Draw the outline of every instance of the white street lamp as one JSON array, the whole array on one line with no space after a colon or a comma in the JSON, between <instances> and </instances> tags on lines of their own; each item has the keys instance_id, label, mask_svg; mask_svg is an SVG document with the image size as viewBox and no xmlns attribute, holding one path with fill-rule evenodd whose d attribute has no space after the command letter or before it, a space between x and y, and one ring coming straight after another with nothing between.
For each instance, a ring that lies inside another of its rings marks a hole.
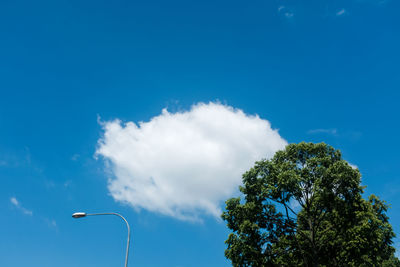
<instances>
[{"instance_id":1,"label":"white street lamp","mask_svg":"<svg viewBox=\"0 0 400 267\"><path fill-rule=\"evenodd\" d=\"M130 238L130 227L126 219L121 215L117 213L98 213L88 214L84 212L77 212L72 215L73 218L82 218L87 216L104 215L115 215L121 218L125 221L128 231L127 244L126 248L125 267L127 267L128 261L129 250Z\"/></svg>"}]
</instances>

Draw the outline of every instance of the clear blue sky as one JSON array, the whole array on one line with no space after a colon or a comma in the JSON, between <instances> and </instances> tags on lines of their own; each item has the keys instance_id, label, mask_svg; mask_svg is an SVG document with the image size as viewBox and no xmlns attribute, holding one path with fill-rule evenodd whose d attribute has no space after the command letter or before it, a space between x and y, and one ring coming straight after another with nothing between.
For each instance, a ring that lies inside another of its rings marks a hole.
<instances>
[{"instance_id":1,"label":"clear blue sky","mask_svg":"<svg viewBox=\"0 0 400 267\"><path fill-rule=\"evenodd\" d=\"M389 215L396 234L400 236L399 114L400 86L399 63L400 32L399 1L392 0L232 1L155 1L35 1L3 0L0 4L0 210L0 266L83 266L123 266L126 231L117 217L86 218L78 221L71 218L73 211L117 211L125 215L134 230L130 266L230 266L224 255L224 242L229 232L224 223L211 216L204 216L202 223L185 221L144 209L139 211L114 199L107 186L110 174L103 159L94 157L99 140L104 132L97 120L148 121L167 107L171 112L189 110L192 105L201 102L217 101L269 121L287 142L324 141L341 150L345 159L360 168L367 194L374 193L391 204ZM400 248L400 238L395 245Z\"/></svg>"}]
</instances>

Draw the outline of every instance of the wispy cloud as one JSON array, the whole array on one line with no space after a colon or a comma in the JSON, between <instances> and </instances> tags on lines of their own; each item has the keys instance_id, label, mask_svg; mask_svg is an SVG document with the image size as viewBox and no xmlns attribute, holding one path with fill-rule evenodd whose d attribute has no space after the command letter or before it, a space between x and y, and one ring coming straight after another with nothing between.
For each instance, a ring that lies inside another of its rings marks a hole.
<instances>
[{"instance_id":1,"label":"wispy cloud","mask_svg":"<svg viewBox=\"0 0 400 267\"><path fill-rule=\"evenodd\" d=\"M382 8L386 6L392 0L352 0L342 3L338 3L338 1L325 1L327 0L320 1L311 8L305 9L302 1L291 1L277 0L277 4L275 7L279 16L285 18L289 21L294 21L305 17L310 18L322 18L326 19L330 18L345 17L349 16L356 12L356 10L362 6L369 5L375 6L378 8ZM356 1L357 5L353 5Z\"/></svg>"},{"instance_id":2,"label":"wispy cloud","mask_svg":"<svg viewBox=\"0 0 400 267\"><path fill-rule=\"evenodd\" d=\"M49 226L56 228L57 228L57 224L55 220L50 220L49 222Z\"/></svg>"},{"instance_id":3,"label":"wispy cloud","mask_svg":"<svg viewBox=\"0 0 400 267\"><path fill-rule=\"evenodd\" d=\"M20 202L15 198L17 197L11 197L10 200L11 204L12 204L19 210L23 213L23 214L32 216L33 214L33 212L32 211L27 209L22 206Z\"/></svg>"},{"instance_id":4,"label":"wispy cloud","mask_svg":"<svg viewBox=\"0 0 400 267\"><path fill-rule=\"evenodd\" d=\"M307 132L309 134L322 134L337 135L338 133L337 129L335 128L326 129L322 128L318 128L320 129L312 129Z\"/></svg>"},{"instance_id":5,"label":"wispy cloud","mask_svg":"<svg viewBox=\"0 0 400 267\"><path fill-rule=\"evenodd\" d=\"M289 19L293 17L294 16L294 12L290 9L285 6L282 5L278 7L278 13Z\"/></svg>"},{"instance_id":6,"label":"wispy cloud","mask_svg":"<svg viewBox=\"0 0 400 267\"><path fill-rule=\"evenodd\" d=\"M45 179L44 182L45 187L48 189L52 189L56 187L56 183L52 180L49 179Z\"/></svg>"},{"instance_id":7,"label":"wispy cloud","mask_svg":"<svg viewBox=\"0 0 400 267\"><path fill-rule=\"evenodd\" d=\"M188 111L183 112L171 113L164 109L161 114L153 118L148 122L131 122L123 123L118 120L102 123L105 135L100 139L96 154L103 156L110 165L113 176L109 181L108 189L115 200L128 204L137 209L144 209L183 220L201 220L200 216L205 213L220 218L221 211L220 206L224 200L233 195L241 183L241 175L258 160L272 157L276 151L284 148L287 143L279 134L277 130L272 129L269 122L257 116L247 115L241 110L217 103L200 103L195 105Z\"/></svg>"},{"instance_id":8,"label":"wispy cloud","mask_svg":"<svg viewBox=\"0 0 400 267\"><path fill-rule=\"evenodd\" d=\"M391 1L389 0L356 0L357 2L366 3L374 4L379 5L383 5Z\"/></svg>"},{"instance_id":9,"label":"wispy cloud","mask_svg":"<svg viewBox=\"0 0 400 267\"><path fill-rule=\"evenodd\" d=\"M286 18L292 18L294 15L294 13L292 12L285 12L284 14Z\"/></svg>"},{"instance_id":10,"label":"wispy cloud","mask_svg":"<svg viewBox=\"0 0 400 267\"><path fill-rule=\"evenodd\" d=\"M72 180L68 180L64 182L63 186L66 188L70 187L72 184Z\"/></svg>"},{"instance_id":11,"label":"wispy cloud","mask_svg":"<svg viewBox=\"0 0 400 267\"><path fill-rule=\"evenodd\" d=\"M45 223L49 226L47 227L53 228L57 231L58 231L58 227L57 222L53 219L44 218Z\"/></svg>"},{"instance_id":12,"label":"wispy cloud","mask_svg":"<svg viewBox=\"0 0 400 267\"><path fill-rule=\"evenodd\" d=\"M346 9L343 8L341 9L337 12L336 11L336 16L342 16L346 14L347 14L347 13Z\"/></svg>"}]
</instances>

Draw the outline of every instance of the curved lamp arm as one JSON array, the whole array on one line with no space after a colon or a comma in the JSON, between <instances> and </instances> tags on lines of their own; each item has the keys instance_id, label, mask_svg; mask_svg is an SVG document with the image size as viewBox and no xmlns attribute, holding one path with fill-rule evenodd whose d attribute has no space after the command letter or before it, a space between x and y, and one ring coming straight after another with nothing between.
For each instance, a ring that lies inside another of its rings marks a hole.
<instances>
[{"instance_id":1,"label":"curved lamp arm","mask_svg":"<svg viewBox=\"0 0 400 267\"><path fill-rule=\"evenodd\" d=\"M121 215L117 213L92 213L90 214L82 212L77 212L72 215L73 218L80 218L88 216L107 215L114 215L119 217L125 221L128 231L127 244L126 248L125 267L127 267L128 261L129 250L130 238L130 227L128 221Z\"/></svg>"}]
</instances>

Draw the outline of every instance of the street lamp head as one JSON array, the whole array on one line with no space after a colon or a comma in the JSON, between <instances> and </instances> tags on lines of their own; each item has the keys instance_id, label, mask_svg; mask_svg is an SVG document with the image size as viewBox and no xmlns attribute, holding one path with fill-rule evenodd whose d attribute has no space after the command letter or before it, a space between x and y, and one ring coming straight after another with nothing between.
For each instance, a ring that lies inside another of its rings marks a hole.
<instances>
[{"instance_id":1,"label":"street lamp head","mask_svg":"<svg viewBox=\"0 0 400 267\"><path fill-rule=\"evenodd\" d=\"M77 213L73 213L72 216L74 218L80 218L88 216L101 215L114 215L119 217L124 220L124 221L126 224L128 232L127 243L126 252L125 263L125 267L127 267L129 251L130 235L130 228L128 223L126 219L121 215L117 213L110 213L112 212L104 213L90 213L88 214L84 212L75 212Z\"/></svg>"},{"instance_id":2,"label":"street lamp head","mask_svg":"<svg viewBox=\"0 0 400 267\"><path fill-rule=\"evenodd\" d=\"M77 212L72 215L73 218L80 218L85 217L88 215L86 213L82 212Z\"/></svg>"}]
</instances>

